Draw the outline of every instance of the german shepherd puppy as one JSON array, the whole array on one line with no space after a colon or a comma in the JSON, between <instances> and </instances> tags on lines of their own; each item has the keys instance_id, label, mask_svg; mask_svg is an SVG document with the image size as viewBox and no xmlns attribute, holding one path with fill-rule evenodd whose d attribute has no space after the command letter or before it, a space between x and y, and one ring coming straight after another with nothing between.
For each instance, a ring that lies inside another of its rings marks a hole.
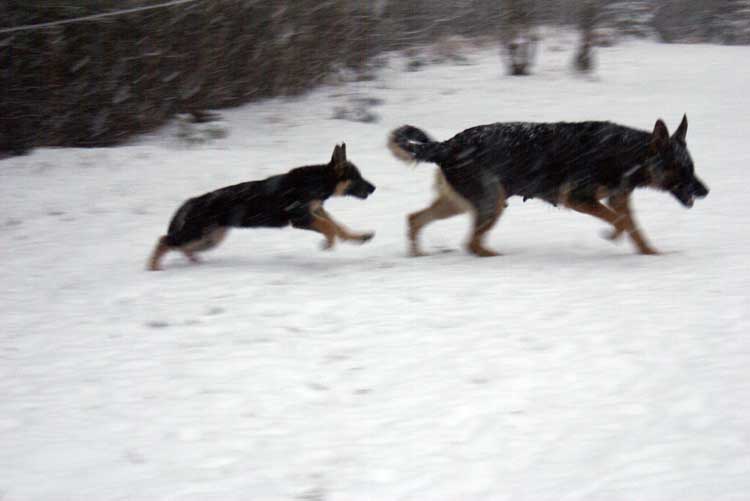
<instances>
[{"instance_id":1,"label":"german shepherd puppy","mask_svg":"<svg viewBox=\"0 0 750 501\"><path fill-rule=\"evenodd\" d=\"M167 234L160 238L148 262L148 270L159 270L162 257L171 250L180 250L191 262L198 262L195 253L208 250L218 245L231 227L284 227L290 224L296 228L311 230L323 234L325 238L324 249L333 248L336 238L364 243L374 236L372 232L356 234L335 222L323 208L323 202L331 196L351 195L364 200L375 191L375 186L363 178L355 165L346 159L346 144L336 145L330 163L296 168L287 173L270 177L264 180L246 182L222 188L188 200L177 210L169 225Z\"/></svg>"},{"instance_id":2,"label":"german shepherd puppy","mask_svg":"<svg viewBox=\"0 0 750 501\"><path fill-rule=\"evenodd\" d=\"M434 141L422 130L406 124L390 133L389 147L397 158L410 162L433 162L440 167L437 176L438 197L430 207L407 216L411 255L421 255L418 239L419 231L429 223L468 211L473 212L473 230L467 249L479 257L498 255L482 244L483 237L494 225L506 206L506 199L515 195L528 199L539 198L555 205L561 204L576 211L596 217L610 224L614 230L607 237L613 241L626 232L641 254L658 254L635 224L630 205L630 195L636 188L649 187L669 192L686 207L691 208L695 199L705 197L709 190L695 175L693 163L686 144L688 122L686 115L671 138L665 124L660 118L651 133L608 122L552 123L498 123L470 128L443 142Z\"/></svg>"}]
</instances>

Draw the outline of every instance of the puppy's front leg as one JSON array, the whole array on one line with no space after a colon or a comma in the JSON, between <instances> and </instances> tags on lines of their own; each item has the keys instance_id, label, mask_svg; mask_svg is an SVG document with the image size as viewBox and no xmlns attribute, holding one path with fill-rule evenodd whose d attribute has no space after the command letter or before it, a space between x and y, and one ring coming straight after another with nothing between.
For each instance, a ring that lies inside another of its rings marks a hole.
<instances>
[{"instance_id":1,"label":"puppy's front leg","mask_svg":"<svg viewBox=\"0 0 750 501\"><path fill-rule=\"evenodd\" d=\"M313 212L314 217L328 221L333 225L336 236L341 239L347 241L353 241L361 243L369 241L374 237L374 232L356 233L352 233L349 229L335 221L322 207L318 207Z\"/></svg>"},{"instance_id":2,"label":"puppy's front leg","mask_svg":"<svg viewBox=\"0 0 750 501\"><path fill-rule=\"evenodd\" d=\"M324 235L326 240L322 247L325 250L329 250L333 248L335 244L336 230L336 225L330 221L323 218L315 217L311 224L310 228Z\"/></svg>"},{"instance_id":3,"label":"puppy's front leg","mask_svg":"<svg viewBox=\"0 0 750 501\"><path fill-rule=\"evenodd\" d=\"M316 216L311 212L308 216L300 219L292 220L292 226L296 228L311 230L320 233L325 237L325 241L322 247L325 250L329 250L333 248L335 244L336 230L335 224L324 218Z\"/></svg>"}]
</instances>

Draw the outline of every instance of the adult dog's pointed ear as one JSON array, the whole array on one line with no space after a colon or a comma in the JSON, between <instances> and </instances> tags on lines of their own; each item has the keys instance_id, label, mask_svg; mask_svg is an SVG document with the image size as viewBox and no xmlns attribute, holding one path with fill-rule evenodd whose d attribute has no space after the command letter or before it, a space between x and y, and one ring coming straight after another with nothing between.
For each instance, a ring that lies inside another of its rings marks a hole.
<instances>
[{"instance_id":1,"label":"adult dog's pointed ear","mask_svg":"<svg viewBox=\"0 0 750 501\"><path fill-rule=\"evenodd\" d=\"M662 119L658 119L655 124L650 143L652 147L658 151L663 149L669 145L669 135L668 130L666 125Z\"/></svg>"},{"instance_id":2,"label":"adult dog's pointed ear","mask_svg":"<svg viewBox=\"0 0 750 501\"><path fill-rule=\"evenodd\" d=\"M686 114L684 114L683 118L678 128L675 132L673 136L674 139L686 144L686 135L688 127L688 122Z\"/></svg>"}]
</instances>

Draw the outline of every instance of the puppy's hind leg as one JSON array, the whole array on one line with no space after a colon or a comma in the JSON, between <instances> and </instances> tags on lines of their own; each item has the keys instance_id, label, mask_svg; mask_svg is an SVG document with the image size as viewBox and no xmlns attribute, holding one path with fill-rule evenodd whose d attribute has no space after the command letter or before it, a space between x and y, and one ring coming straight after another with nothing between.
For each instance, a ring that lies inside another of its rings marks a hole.
<instances>
[{"instance_id":1,"label":"puppy's hind leg","mask_svg":"<svg viewBox=\"0 0 750 501\"><path fill-rule=\"evenodd\" d=\"M195 251L190 250L186 249L181 249L181 250L186 258L192 263L197 264L201 263L201 259L196 255Z\"/></svg>"},{"instance_id":2,"label":"puppy's hind leg","mask_svg":"<svg viewBox=\"0 0 750 501\"><path fill-rule=\"evenodd\" d=\"M200 261L195 253L207 251L216 247L225 239L228 229L222 226L220 227L215 227L205 233L201 238L182 245L179 248L182 253L193 263L199 263Z\"/></svg>"},{"instance_id":3,"label":"puppy's hind leg","mask_svg":"<svg viewBox=\"0 0 750 501\"><path fill-rule=\"evenodd\" d=\"M167 242L168 238L165 234L165 236L160 237L148 261L147 269L151 271L157 271L162 269L160 263L163 256L171 250L171 246Z\"/></svg>"}]
</instances>

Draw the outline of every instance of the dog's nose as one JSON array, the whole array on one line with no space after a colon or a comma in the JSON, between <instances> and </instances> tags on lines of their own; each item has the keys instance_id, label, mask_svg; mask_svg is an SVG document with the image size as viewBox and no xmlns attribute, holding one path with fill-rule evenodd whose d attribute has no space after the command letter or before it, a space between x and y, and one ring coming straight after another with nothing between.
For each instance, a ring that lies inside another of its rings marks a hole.
<instances>
[{"instance_id":1,"label":"dog's nose","mask_svg":"<svg viewBox=\"0 0 750 501\"><path fill-rule=\"evenodd\" d=\"M368 193L371 194L375 191L376 187L374 185L370 184L368 187Z\"/></svg>"},{"instance_id":2,"label":"dog's nose","mask_svg":"<svg viewBox=\"0 0 750 501\"><path fill-rule=\"evenodd\" d=\"M707 196L709 192L709 190L707 186L706 186L701 183L699 183L696 187L695 191L695 195L698 197L702 198Z\"/></svg>"}]
</instances>

